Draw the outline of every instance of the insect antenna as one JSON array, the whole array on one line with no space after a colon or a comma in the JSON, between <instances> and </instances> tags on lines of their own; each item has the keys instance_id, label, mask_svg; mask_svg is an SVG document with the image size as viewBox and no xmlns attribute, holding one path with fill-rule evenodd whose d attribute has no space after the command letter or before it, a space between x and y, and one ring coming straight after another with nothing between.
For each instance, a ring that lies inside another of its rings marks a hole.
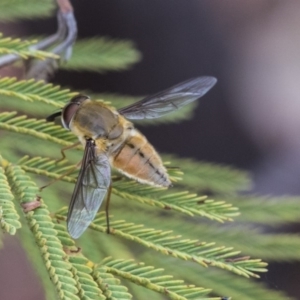
<instances>
[{"instance_id":1,"label":"insect antenna","mask_svg":"<svg viewBox=\"0 0 300 300\"><path fill-rule=\"evenodd\" d=\"M46 120L48 122L53 122L57 116L58 117L61 116L62 112L63 111L59 111L57 112L56 112L47 117Z\"/></svg>"}]
</instances>

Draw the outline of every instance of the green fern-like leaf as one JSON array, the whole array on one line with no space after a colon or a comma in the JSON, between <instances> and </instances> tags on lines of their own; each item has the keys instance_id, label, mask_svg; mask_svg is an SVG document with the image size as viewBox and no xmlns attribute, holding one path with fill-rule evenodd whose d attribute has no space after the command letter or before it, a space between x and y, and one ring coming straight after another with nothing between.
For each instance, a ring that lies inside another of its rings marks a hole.
<instances>
[{"instance_id":1,"label":"green fern-like leaf","mask_svg":"<svg viewBox=\"0 0 300 300\"><path fill-rule=\"evenodd\" d=\"M68 146L75 142L75 136L61 127L53 124L50 124L44 120L39 120L27 118L27 116L16 116L17 112L5 112L0 114L0 128L19 133L30 135L40 139L47 140L66 146Z\"/></svg>"},{"instance_id":2,"label":"green fern-like leaf","mask_svg":"<svg viewBox=\"0 0 300 300\"><path fill-rule=\"evenodd\" d=\"M231 221L231 217L236 216L237 214L237 208L223 201L214 201L206 198L206 196L199 196L196 194L192 194L186 191L171 193L164 189L160 189L145 185L142 185L133 181L123 180L118 180L113 185L112 193L123 198L143 203L168 210L173 210L192 216L196 215L206 217L212 220L216 220L220 222ZM58 166L54 161L47 158L40 158L40 157L29 159L26 157L19 161L25 171L46 176L56 179L66 172L72 169L75 171L74 165L63 165L62 161ZM69 176L64 176L62 180L75 183L76 179Z\"/></svg>"},{"instance_id":3,"label":"green fern-like leaf","mask_svg":"<svg viewBox=\"0 0 300 300\"><path fill-rule=\"evenodd\" d=\"M104 37L100 38L95 38L78 40L74 46L74 51L72 57L68 63L61 66L63 69L70 70L74 70L103 72L113 70L118 70L116 71L127 69L133 64L139 61L141 57L140 53L135 49L132 42L125 40L113 40Z\"/></svg>"},{"instance_id":4,"label":"green fern-like leaf","mask_svg":"<svg viewBox=\"0 0 300 300\"><path fill-rule=\"evenodd\" d=\"M210 191L215 193L228 194L236 194L240 190L245 190L249 188L250 184L250 180L249 175L245 172L238 170L232 168L228 166L223 166L211 163L202 162L198 162L194 160L190 159L180 159L173 155L163 155L164 161L171 161L173 166L179 166L184 173L185 174L180 184L196 189L199 191Z\"/></svg>"},{"instance_id":5,"label":"green fern-like leaf","mask_svg":"<svg viewBox=\"0 0 300 300\"><path fill-rule=\"evenodd\" d=\"M111 274L107 272L106 273L106 268L99 267L98 265L95 265L93 269L93 275L94 279L101 288L103 292L106 297L106 299L117 299L128 300L132 299L132 294L128 293L128 289L124 286L120 284L120 280L115 277Z\"/></svg>"},{"instance_id":6,"label":"green fern-like leaf","mask_svg":"<svg viewBox=\"0 0 300 300\"><path fill-rule=\"evenodd\" d=\"M113 189L113 193L123 198L132 200L169 210L179 211L180 212L192 216L196 215L206 217L212 220L216 220L220 222L227 221L232 221L231 217L237 215L237 208L232 206L232 205L223 201L215 201L208 199L204 196L200 196L185 191L173 193L171 192L161 193L161 195L157 195L157 189L150 187L131 181L127 182L115 182Z\"/></svg>"},{"instance_id":7,"label":"green fern-like leaf","mask_svg":"<svg viewBox=\"0 0 300 300\"><path fill-rule=\"evenodd\" d=\"M296 234L292 234L264 233L264 229L257 227L254 229L245 224L232 224L229 226L221 226L211 223L207 224L203 222L198 222L196 227L193 219L189 220L185 219L173 217L165 218L165 223L160 225L160 229L171 228L180 234L184 234L188 233L189 238L196 238L201 236L201 239L209 243L217 241L218 246L224 245L227 247L233 247L238 249L245 255L249 255L256 256L268 261L283 261L300 260L300 253L294 250L300 248L300 237ZM122 208L121 214L126 218L132 215ZM151 212L147 212L149 220L151 220L152 216ZM118 207L114 207L114 213L117 213ZM266 212L266 218L268 217L268 213ZM268 248L268 252L264 250Z\"/></svg>"},{"instance_id":8,"label":"green fern-like leaf","mask_svg":"<svg viewBox=\"0 0 300 300\"><path fill-rule=\"evenodd\" d=\"M48 271L46 267L44 266L45 264L43 256L42 256L39 248L36 244L35 238L30 229L28 225L27 220L25 214L21 211L21 207L19 207L19 214L21 218L22 228L18 232L18 238L21 243L22 248L24 249L31 265L35 271L37 276L42 284L42 287L44 291L45 300L57 299L57 292L51 280L50 280Z\"/></svg>"},{"instance_id":9,"label":"green fern-like leaf","mask_svg":"<svg viewBox=\"0 0 300 300\"><path fill-rule=\"evenodd\" d=\"M185 260L197 263L205 267L212 266L221 268L246 277L260 277L253 272L266 272L265 268L266 264L260 260L249 260L251 259L240 260L230 259L235 257L241 252L235 251L231 248L221 247L216 247L211 243L200 242L199 240L179 239L181 237L177 235L172 235L171 231L156 230L151 228L146 228L141 224L137 224L129 223L123 220L117 220L115 221L110 221L111 229L111 234L133 241L155 250L165 255L168 255ZM102 212L98 215L90 226L91 228L101 232L106 232L106 219ZM63 219L63 214L67 212L63 209L57 213L57 219Z\"/></svg>"},{"instance_id":10,"label":"green fern-like leaf","mask_svg":"<svg viewBox=\"0 0 300 300\"><path fill-rule=\"evenodd\" d=\"M43 258L50 277L56 288L59 298L60 299L79 299L76 295L78 291L76 287L76 283L70 271L72 267L67 258L62 245L59 240L46 205L45 205L41 199L41 204L39 208L25 214L29 226L34 236ZM6 176L8 177L9 183L16 199L21 203L31 203L36 197L38 190L34 183L25 175L23 170L19 166L8 165L5 169Z\"/></svg>"},{"instance_id":11,"label":"green fern-like leaf","mask_svg":"<svg viewBox=\"0 0 300 300\"><path fill-rule=\"evenodd\" d=\"M23 80L19 81L15 78L8 77L0 78L0 95L12 96L27 101L39 101L61 108L69 99L79 93L70 93L70 91L66 89L61 89L60 86L56 86L52 84L47 84L43 81L36 81L32 79L28 80Z\"/></svg>"},{"instance_id":12,"label":"green fern-like leaf","mask_svg":"<svg viewBox=\"0 0 300 300\"><path fill-rule=\"evenodd\" d=\"M199 299L204 299L204 297L210 290L199 287L193 285L189 285L185 284L182 280L174 280L172 276L163 274L163 269L156 269L151 266L146 266L142 263L136 263L131 260L114 260L110 258L107 258L101 262L99 269L120 277L131 281L136 284L141 285L147 288L159 293L164 294L167 298L176 300Z\"/></svg>"},{"instance_id":13,"label":"green fern-like leaf","mask_svg":"<svg viewBox=\"0 0 300 300\"><path fill-rule=\"evenodd\" d=\"M96 282L94 280L92 276L93 274L93 270L91 267L87 266L88 261L86 258L82 257L74 256L70 256L70 262L77 268L72 268L74 275L75 280L78 282L77 285L79 291L79 295L80 299L87 299L85 300L94 299L100 299L98 300L106 299L101 290L98 286Z\"/></svg>"},{"instance_id":14,"label":"green fern-like leaf","mask_svg":"<svg viewBox=\"0 0 300 300\"><path fill-rule=\"evenodd\" d=\"M4 170L1 166L0 168L0 225L3 230L8 233L13 235L16 233L17 229L21 227L21 223L19 221L19 216L16 211L15 208L13 201L14 197L9 187L7 179L5 175ZM6 163L0 156L0 165L5 165Z\"/></svg>"},{"instance_id":15,"label":"green fern-like leaf","mask_svg":"<svg viewBox=\"0 0 300 300\"><path fill-rule=\"evenodd\" d=\"M28 59L30 57L41 59L51 58L54 59L59 59L59 56L50 52L43 51L37 50L32 50L31 51L30 46L34 45L37 41L35 40L30 41L26 40L8 38L4 38L2 33L0 33L0 54L14 54L19 56L24 59Z\"/></svg>"},{"instance_id":16,"label":"green fern-like leaf","mask_svg":"<svg viewBox=\"0 0 300 300\"><path fill-rule=\"evenodd\" d=\"M65 251L69 252L69 261L72 266L71 271L76 282L76 286L78 290L78 295L80 299L84 299L88 300L95 299L100 299L98 300L106 299L102 291L94 280L93 277L93 271L92 266L89 266L90 263L87 258L80 254L80 250L76 250L75 244L73 240L72 241L66 231L66 228L60 224L56 224L55 229L57 230L58 236L64 247Z\"/></svg>"},{"instance_id":17,"label":"green fern-like leaf","mask_svg":"<svg viewBox=\"0 0 300 300\"><path fill-rule=\"evenodd\" d=\"M244 222L254 222L258 223L265 224L279 225L283 223L295 222L299 222L298 206L299 204L299 197L293 197L289 196L281 197L272 197L251 195L249 196L243 196L231 198L233 203L238 203L238 205L241 209L244 217L239 219L239 221Z\"/></svg>"},{"instance_id":18,"label":"green fern-like leaf","mask_svg":"<svg viewBox=\"0 0 300 300\"><path fill-rule=\"evenodd\" d=\"M1 22L15 21L19 19L27 19L47 17L52 16L55 5L55 2L51 0L25 0L27 1L19 0L1 0L0 5L0 18Z\"/></svg>"},{"instance_id":19,"label":"green fern-like leaf","mask_svg":"<svg viewBox=\"0 0 300 300\"><path fill-rule=\"evenodd\" d=\"M167 267L184 279L189 282L195 282L211 289L217 292L218 295L229 296L233 299L250 300L267 300L271 299L282 300L293 300L294 298L290 297L277 289L275 290L269 289L265 284L232 274L220 269L212 269L200 270L192 265L186 266L183 262L175 263L158 258L157 260L162 267ZM221 299L227 299L226 297ZM148 259L149 255L147 255Z\"/></svg>"}]
</instances>

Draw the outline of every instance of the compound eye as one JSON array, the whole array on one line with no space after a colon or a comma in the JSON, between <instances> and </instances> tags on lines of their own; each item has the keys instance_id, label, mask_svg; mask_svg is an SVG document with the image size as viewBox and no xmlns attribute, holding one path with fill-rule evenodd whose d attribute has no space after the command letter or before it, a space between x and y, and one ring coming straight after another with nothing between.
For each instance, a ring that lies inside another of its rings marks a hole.
<instances>
[{"instance_id":1,"label":"compound eye","mask_svg":"<svg viewBox=\"0 0 300 300\"><path fill-rule=\"evenodd\" d=\"M82 103L87 100L90 99L88 96L82 95L78 95L74 97L73 97L67 105L63 108L61 117L62 121L62 123L65 128L70 130L70 124L72 119Z\"/></svg>"}]
</instances>

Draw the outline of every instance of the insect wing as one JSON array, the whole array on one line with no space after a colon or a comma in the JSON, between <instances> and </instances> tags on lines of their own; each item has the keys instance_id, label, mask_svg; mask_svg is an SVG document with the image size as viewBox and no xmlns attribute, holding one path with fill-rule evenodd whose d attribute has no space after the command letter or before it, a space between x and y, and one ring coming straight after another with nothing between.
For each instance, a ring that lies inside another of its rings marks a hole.
<instances>
[{"instance_id":1,"label":"insect wing","mask_svg":"<svg viewBox=\"0 0 300 300\"><path fill-rule=\"evenodd\" d=\"M110 167L108 159L105 154L95 155L95 146L93 141L87 141L85 149L84 156L78 178L74 189L69 208L67 220L68 233L75 239L79 237L87 228L93 220L101 205L105 196L110 183Z\"/></svg>"},{"instance_id":2,"label":"insect wing","mask_svg":"<svg viewBox=\"0 0 300 300\"><path fill-rule=\"evenodd\" d=\"M135 103L124 108L117 110L125 117L129 119L151 119L160 117L168 113L178 109L185 105L190 103L196 100L201 97L205 94L216 84L217 80L216 78L208 76L200 77L188 80L172 87L156 94L145 98Z\"/></svg>"}]
</instances>

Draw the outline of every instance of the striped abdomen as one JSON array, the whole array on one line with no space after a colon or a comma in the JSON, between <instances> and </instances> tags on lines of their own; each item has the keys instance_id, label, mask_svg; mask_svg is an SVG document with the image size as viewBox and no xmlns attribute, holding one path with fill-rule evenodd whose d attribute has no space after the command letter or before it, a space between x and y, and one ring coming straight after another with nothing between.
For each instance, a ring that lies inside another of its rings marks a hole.
<instances>
[{"instance_id":1,"label":"striped abdomen","mask_svg":"<svg viewBox=\"0 0 300 300\"><path fill-rule=\"evenodd\" d=\"M117 152L112 155L112 159L111 161L113 166L126 175L143 183L154 184L152 185L168 187L171 183L166 170L159 156L155 150L152 146L142 134L137 131L138 130L133 129L131 134L125 141L122 145Z\"/></svg>"}]
</instances>

